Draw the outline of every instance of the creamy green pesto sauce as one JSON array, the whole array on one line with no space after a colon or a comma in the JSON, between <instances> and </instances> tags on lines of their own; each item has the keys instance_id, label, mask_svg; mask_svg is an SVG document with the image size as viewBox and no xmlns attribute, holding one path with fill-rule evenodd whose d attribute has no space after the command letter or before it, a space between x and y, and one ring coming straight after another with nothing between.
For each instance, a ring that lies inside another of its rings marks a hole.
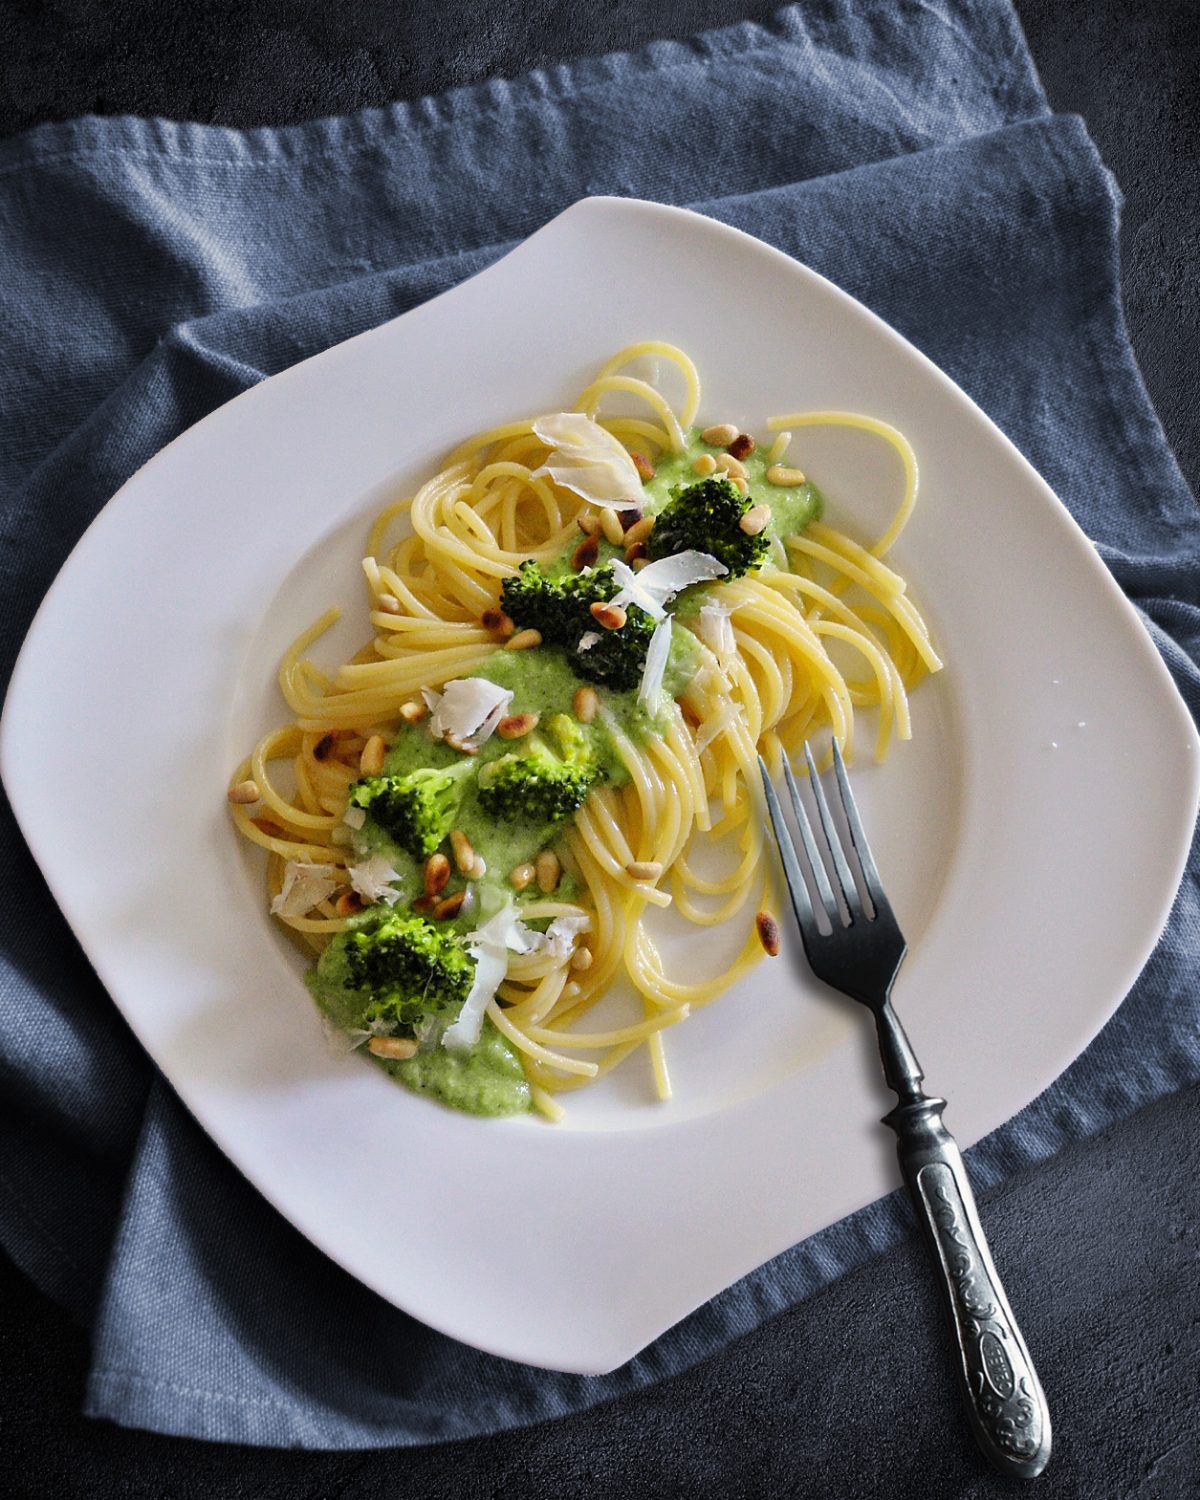
<instances>
[{"instance_id":1,"label":"creamy green pesto sauce","mask_svg":"<svg viewBox=\"0 0 1200 1500\"><path fill-rule=\"evenodd\" d=\"M364 1007L363 996L348 985L348 968L340 945L334 941L323 951L319 964L309 969L305 976L306 983L322 1013L339 1029L345 1030L360 1024Z\"/></svg>"},{"instance_id":2,"label":"creamy green pesto sauce","mask_svg":"<svg viewBox=\"0 0 1200 1500\"><path fill-rule=\"evenodd\" d=\"M478 1044L465 1055L436 1045L405 1061L373 1059L407 1088L474 1115L499 1116L528 1111L531 1095L517 1053L488 1021ZM658 713L649 713L639 705L636 691L618 692L593 684L603 710L584 730L606 773L606 785L619 786L629 778L618 748L619 735L638 745L663 730L668 705L683 693L699 665L701 648L684 622L706 599L720 599L719 583L687 589L671 606L679 624L674 630ZM543 898L535 883L518 895L507 880L513 867L532 861L542 848L554 847L564 862L564 875L554 898L571 901L581 890L562 839L562 825L533 826L507 822L484 813L472 788L465 797L457 823L486 862L488 875L474 886L477 902L490 883L520 903ZM544 723L556 713L571 713L575 693L583 684L560 648L545 647L519 652L498 650L471 673L514 692L509 714L532 712ZM744 460L752 502L770 505L773 531L782 538L800 530L823 512L822 496L813 484L784 489L765 482L766 451L757 449ZM388 774L402 775L422 767L446 767L460 763L460 753L433 739L427 724L398 728L383 767ZM657 461L655 477L643 487L642 506L648 514L657 514L679 486L697 481L692 463L700 453L717 453L693 430L683 453L664 455ZM322 976L311 970L309 984L322 1009L339 1028L353 1027L362 1013L362 995L345 987L332 949L322 963ZM354 839L359 857L383 852L401 879L405 906L422 890L422 865L394 843L369 817ZM492 737L478 752L478 767L508 753L520 753L522 742ZM459 933L474 929L478 921L478 907L446 925ZM598 566L622 552L604 542ZM570 549L548 570L554 573L569 568ZM455 871L448 892L465 884Z\"/></svg>"},{"instance_id":3,"label":"creamy green pesto sauce","mask_svg":"<svg viewBox=\"0 0 1200 1500\"><path fill-rule=\"evenodd\" d=\"M516 894L507 880L514 867L532 861L543 848L554 848L564 863L564 874L554 898L570 902L579 891L579 882L569 868L569 857L562 840L563 825L511 822L486 813L480 805L472 780L456 821L488 868L484 883L494 883L518 902L545 898L534 883ZM521 652L498 651L473 673L514 691L507 713L537 712L542 723L558 712L570 713L573 695L580 685L560 650L543 649ZM445 767L461 763L461 754L433 738L426 723L399 729L385 759L385 774L403 775L425 766ZM369 817L357 839L365 849L386 853L395 869L404 877L404 888L418 893L421 888L421 864L400 848ZM583 728L613 785L628 778L609 733L599 720ZM477 768L508 754L520 754L528 740L508 741L494 734L481 748L475 760ZM454 923L461 931L477 926L477 915L471 912ZM613 710L622 715L628 706L620 703ZM449 889L457 889L461 883L456 874Z\"/></svg>"},{"instance_id":4,"label":"creamy green pesto sauce","mask_svg":"<svg viewBox=\"0 0 1200 1500\"><path fill-rule=\"evenodd\" d=\"M489 1020L485 1020L479 1041L470 1052L453 1051L439 1045L402 1061L376 1059L391 1075L414 1093L430 1095L449 1107L477 1116L496 1117L528 1112L531 1107L530 1088L515 1050Z\"/></svg>"},{"instance_id":5,"label":"creamy green pesto sauce","mask_svg":"<svg viewBox=\"0 0 1200 1500\"><path fill-rule=\"evenodd\" d=\"M555 894L559 900L571 900L580 888L562 841L562 824L532 825L501 820L484 812L472 787L465 797L456 823L485 861L489 879L514 894L506 879L513 868L533 860L542 848L553 847L564 861L565 873ZM556 713L571 713L574 695L583 684L570 667L564 650L549 647L520 652L497 651L472 673L514 692L508 714L537 713L542 725ZM636 745L661 728L661 716L651 715L638 705L636 691L618 692L596 686L603 710L590 725L581 726L606 774L606 785L621 786L629 776L619 751L616 737L622 735ZM460 754L432 737L427 723L400 728L385 758L385 774L403 775L422 767L446 767L460 763ZM400 848L369 818L356 837L356 846L365 853L384 853L402 878L405 892L421 891L421 864ZM672 649L664 676L664 706L684 691L699 662L699 648L692 634L683 629L673 632ZM480 750L475 763L480 767L506 754L520 753L525 740L507 741L494 734ZM544 899L535 884L514 898L518 900ZM466 931L477 925L473 914L456 920L455 927Z\"/></svg>"},{"instance_id":6,"label":"creamy green pesto sauce","mask_svg":"<svg viewBox=\"0 0 1200 1500\"><path fill-rule=\"evenodd\" d=\"M477 898L481 898L484 886L493 884L518 903L534 899L544 899L535 882L518 894L507 880L514 867L532 861L543 848L553 847L565 861L561 824L532 825L498 819L483 812L472 783L462 804L455 826L463 831L488 867L484 881L471 883ZM400 729L385 759L384 773L399 775L427 766L441 767L459 763L462 755L432 738L425 724ZM368 817L362 829L355 834L355 847L366 854L383 853L401 878L407 901L420 893L423 887L423 862L414 859ZM520 742L505 741L495 736L481 749L476 762L479 766L504 754L520 751ZM579 889L577 878L567 869L555 894L555 899L570 901ZM478 925L478 908L468 911L449 924L452 930L469 931ZM465 883L455 870L446 893L461 889Z\"/></svg>"},{"instance_id":7,"label":"creamy green pesto sauce","mask_svg":"<svg viewBox=\"0 0 1200 1500\"><path fill-rule=\"evenodd\" d=\"M767 456L770 445L769 441L757 446L742 462L746 470L751 503L768 505L772 512L771 531L782 539L796 533L823 514L824 502L820 491L811 483L793 487L782 487L769 484L765 477L769 464ZM696 458L705 453L715 456L723 450L703 442L696 428L687 433L686 447L682 453L661 455L655 462L656 474L643 487L643 505L647 513L655 514L665 506L678 486L698 482L693 466Z\"/></svg>"},{"instance_id":8,"label":"creamy green pesto sauce","mask_svg":"<svg viewBox=\"0 0 1200 1500\"><path fill-rule=\"evenodd\" d=\"M516 1051L486 1017L479 1042L470 1052L453 1052L434 1042L409 1060L389 1060L365 1054L412 1091L435 1097L450 1107L481 1116L501 1116L525 1112L531 1108L529 1087ZM348 968L341 948L336 942L324 951L319 965L309 970L306 980L320 1010L341 1030L351 1030L362 1023L365 996L348 984Z\"/></svg>"}]
</instances>

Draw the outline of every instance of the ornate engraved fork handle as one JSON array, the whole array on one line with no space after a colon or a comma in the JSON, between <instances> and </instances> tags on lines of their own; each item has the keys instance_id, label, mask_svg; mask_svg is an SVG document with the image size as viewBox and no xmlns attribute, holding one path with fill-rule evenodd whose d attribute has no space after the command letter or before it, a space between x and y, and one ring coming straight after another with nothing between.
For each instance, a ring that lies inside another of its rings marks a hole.
<instances>
[{"instance_id":1,"label":"ornate engraved fork handle","mask_svg":"<svg viewBox=\"0 0 1200 1500\"><path fill-rule=\"evenodd\" d=\"M923 1094L918 1076L906 1078L899 1105L884 1120L897 1134L900 1163L926 1237L952 1319L960 1356L959 1371L969 1419L978 1444L996 1469L1015 1477L1034 1478L1046 1467L1051 1447L1051 1423L1043 1391L991 1258L960 1151L940 1118L946 1101Z\"/></svg>"},{"instance_id":2,"label":"ornate engraved fork handle","mask_svg":"<svg viewBox=\"0 0 1200 1500\"><path fill-rule=\"evenodd\" d=\"M847 858L843 838L828 805L810 745L804 745L810 789L831 866L827 868L789 762L783 759L784 780L801 842L796 845L764 759L759 759L764 797L804 946L813 973L831 987L865 1005L874 1014L884 1075L899 1103L884 1121L896 1131L901 1166L932 1254L957 1338L961 1384L973 1433L986 1458L1001 1472L1026 1479L1038 1476L1050 1458L1051 1426L1044 1395L988 1251L962 1158L941 1117L946 1101L925 1095L922 1070L889 998L907 945L878 875L836 741L832 753L837 791L851 847L858 860L863 887L860 891ZM833 891L836 885L845 903L845 914ZM818 904L830 930L822 932Z\"/></svg>"}]
</instances>

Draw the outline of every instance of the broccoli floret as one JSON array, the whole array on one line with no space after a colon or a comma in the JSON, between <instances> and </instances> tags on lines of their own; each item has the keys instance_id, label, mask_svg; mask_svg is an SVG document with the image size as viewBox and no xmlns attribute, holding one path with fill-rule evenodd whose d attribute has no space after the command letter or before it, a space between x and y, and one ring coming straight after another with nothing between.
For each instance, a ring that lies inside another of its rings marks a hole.
<instances>
[{"instance_id":1,"label":"broccoli floret","mask_svg":"<svg viewBox=\"0 0 1200 1500\"><path fill-rule=\"evenodd\" d=\"M479 793L481 805L492 815L512 821L557 822L570 816L582 805L596 777L582 770L565 766L541 746L527 753L507 755L489 765Z\"/></svg>"},{"instance_id":2,"label":"broccoli floret","mask_svg":"<svg viewBox=\"0 0 1200 1500\"><path fill-rule=\"evenodd\" d=\"M590 737L580 722L567 713L559 712L549 718L544 727L564 761L576 767L591 767L595 762L595 755Z\"/></svg>"},{"instance_id":3,"label":"broccoli floret","mask_svg":"<svg viewBox=\"0 0 1200 1500\"><path fill-rule=\"evenodd\" d=\"M761 567L767 560L770 544L766 530L751 536L741 529L740 520L751 507L750 497L742 494L728 478L714 476L696 483L675 488L670 501L657 516L647 546L649 556L655 560L687 550L696 550L713 556L725 565L730 579Z\"/></svg>"},{"instance_id":4,"label":"broccoli floret","mask_svg":"<svg viewBox=\"0 0 1200 1500\"><path fill-rule=\"evenodd\" d=\"M540 737L532 737L527 750L506 755L486 765L480 773L478 794L481 807L492 816L506 820L551 823L570 817L583 803L592 787L606 774L597 761L589 741L579 724L563 713L550 718L545 729L554 741L554 749Z\"/></svg>"},{"instance_id":5,"label":"broccoli floret","mask_svg":"<svg viewBox=\"0 0 1200 1500\"><path fill-rule=\"evenodd\" d=\"M423 1018L444 1015L467 998L474 976L474 960L447 930L417 916L375 908L343 931L325 948L313 974L312 988L339 1024L351 1028L382 1022L410 1032Z\"/></svg>"},{"instance_id":6,"label":"broccoli floret","mask_svg":"<svg viewBox=\"0 0 1200 1500\"><path fill-rule=\"evenodd\" d=\"M523 563L517 573L504 581L501 592L501 607L520 629L537 629L546 644L574 647L579 637L587 627L581 623L577 584L582 574L550 579L535 561L531 559Z\"/></svg>"},{"instance_id":7,"label":"broccoli floret","mask_svg":"<svg viewBox=\"0 0 1200 1500\"><path fill-rule=\"evenodd\" d=\"M414 858L425 859L437 849L453 827L467 787L467 778L473 767L471 760L465 760L446 769L422 768L402 776L386 775L366 777L351 785L348 804L366 810L374 821Z\"/></svg>"},{"instance_id":8,"label":"broccoli floret","mask_svg":"<svg viewBox=\"0 0 1200 1500\"><path fill-rule=\"evenodd\" d=\"M592 603L608 602L621 590L610 566L550 579L531 559L503 583L500 606L519 628L538 629L545 643L566 647L573 670L582 678L621 691L635 688L640 681L649 644L655 625L653 618L635 604L628 607L626 624L617 631L601 628L591 613ZM580 640L589 635L597 637L587 649L580 650Z\"/></svg>"}]
</instances>

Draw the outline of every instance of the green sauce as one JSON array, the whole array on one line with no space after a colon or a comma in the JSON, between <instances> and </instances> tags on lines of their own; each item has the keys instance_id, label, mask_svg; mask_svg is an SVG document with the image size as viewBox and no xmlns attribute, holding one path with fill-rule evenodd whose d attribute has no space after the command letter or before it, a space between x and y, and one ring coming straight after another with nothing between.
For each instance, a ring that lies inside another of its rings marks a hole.
<instances>
[{"instance_id":1,"label":"green sauce","mask_svg":"<svg viewBox=\"0 0 1200 1500\"><path fill-rule=\"evenodd\" d=\"M376 1059L395 1078L413 1092L432 1096L447 1106L476 1116L497 1117L529 1112L531 1105L530 1088L516 1052L490 1021L486 1021L479 1041L470 1052L453 1051L440 1046L403 1061Z\"/></svg>"},{"instance_id":2,"label":"green sauce","mask_svg":"<svg viewBox=\"0 0 1200 1500\"><path fill-rule=\"evenodd\" d=\"M530 1110L530 1090L516 1052L490 1022L486 1022L478 1045L466 1054L435 1045L406 1060L373 1059L403 1085L461 1111L482 1116L512 1115ZM666 708L684 692L700 663L700 646L683 622L707 599L720 597L720 584L693 587L677 598L673 611L681 626L673 631L659 714L648 713L637 701L637 693L595 687L603 711L583 729L606 773L606 785L621 786L629 777L618 750L616 733L638 745L663 731ZM547 846L558 850L565 869L555 899L571 901L580 887L566 860L561 824L533 826L500 820L483 812L472 785L455 820L487 865L485 880L472 883L478 905L446 926L451 931L466 932L476 927L485 887L491 883L516 902L543 899L535 884L516 894L507 877L516 866L530 862ZM583 684L560 648L545 647L519 652L498 650L470 673L513 692L508 714L535 713L543 723L556 713L571 713L574 696ZM766 483L767 456L757 449L744 460L752 503L770 505L775 535L792 535L821 514L824 501L814 485L781 488ZM362 1017L363 995L348 987L344 961L334 943L307 979L320 1008L342 1030L356 1025ZM384 771L398 776L423 767L447 767L460 763L460 753L433 739L426 724L400 728L386 756ZM660 457L654 478L644 486L642 504L648 514L658 513L678 486L695 482L694 460L699 454L717 452L692 432L684 453ZM405 904L422 889L422 863L413 859L369 818L354 839L359 856L383 853L401 878ZM479 750L477 766L521 749L521 744L494 736ZM601 545L598 566L622 553L606 542ZM569 569L570 549L549 571ZM448 891L464 885L456 873Z\"/></svg>"},{"instance_id":3,"label":"green sauce","mask_svg":"<svg viewBox=\"0 0 1200 1500\"><path fill-rule=\"evenodd\" d=\"M368 1056L413 1092L431 1095L451 1107L480 1116L501 1116L527 1112L531 1107L530 1090L515 1049L486 1018L479 1042L470 1052L454 1052L436 1045L407 1060L393 1060ZM319 965L310 969L305 979L320 1009L339 1030L350 1030L361 1023L364 1001L361 993L349 987L346 959L336 942L324 950Z\"/></svg>"},{"instance_id":4,"label":"green sauce","mask_svg":"<svg viewBox=\"0 0 1200 1500\"><path fill-rule=\"evenodd\" d=\"M562 824L527 824L499 819L482 810L472 781L455 822L487 865L485 880L472 883L480 895L483 886L493 883L518 902L544 898L535 883L517 894L507 879L513 868L532 861L543 848L552 847L563 857ZM571 697L580 684L563 659L556 667L553 657L563 657L561 652L544 651L515 653L498 652L473 674L515 687L509 713L536 712L544 719L558 711L569 711ZM460 753L433 739L426 723L401 729L385 757L385 773L402 775L424 766L443 767L460 763ZM383 853L402 878L404 891L417 893L421 890L423 865L396 844L369 818L356 837L356 846L370 853ZM625 778L607 733L596 727L592 737L613 783ZM519 753L522 744L493 736L480 750L475 762L480 767L506 754ZM578 890L578 881L567 871L554 895L568 902ZM463 932L477 926L477 913L471 912L454 920L451 927ZM462 885L456 873L449 890Z\"/></svg>"},{"instance_id":5,"label":"green sauce","mask_svg":"<svg viewBox=\"0 0 1200 1500\"><path fill-rule=\"evenodd\" d=\"M751 503L768 505L772 512L772 529L775 535L784 538L800 531L812 521L820 518L824 508L823 498L816 486L810 483L792 487L782 487L769 484L765 477L768 467L767 448L757 447L742 462L746 470ZM689 433L685 450L678 454L664 454L657 460L654 478L646 483L643 490L643 508L654 515L666 505L675 487L696 482L697 478L693 465L696 458L703 454L717 455L722 450L704 443L695 429Z\"/></svg>"},{"instance_id":6,"label":"green sauce","mask_svg":"<svg viewBox=\"0 0 1200 1500\"><path fill-rule=\"evenodd\" d=\"M545 647L523 652L500 650L469 675L485 679L515 693L508 712L514 714L530 712L538 714L542 724L556 713L571 714L574 695L584 684L571 668L565 651L557 647ZM620 785L629 777L602 714L583 729L604 770L608 785ZM632 692L619 693L598 687L594 689L605 710L626 733L638 734L636 694ZM480 762L520 749L520 742L506 742L495 737L480 750Z\"/></svg>"},{"instance_id":7,"label":"green sauce","mask_svg":"<svg viewBox=\"0 0 1200 1500\"><path fill-rule=\"evenodd\" d=\"M339 944L335 942L327 946L322 953L318 964L307 971L305 980L319 1008L334 1026L343 1030L359 1025L363 1012L363 996L348 985L349 973L344 954Z\"/></svg>"},{"instance_id":8,"label":"green sauce","mask_svg":"<svg viewBox=\"0 0 1200 1500\"><path fill-rule=\"evenodd\" d=\"M548 647L522 652L497 651L471 673L514 692L508 713L536 712L543 723L556 713L570 713L573 697L582 684L561 649ZM502 886L513 896L507 877L516 866L532 861L543 848L554 847L563 858L562 824L534 825L508 822L485 813L472 786L465 797L456 823L488 866L485 880ZM583 728L611 786L621 786L629 776L605 716L636 746L662 727L659 719L639 707L636 693L596 689L605 712ZM460 753L432 738L426 723L400 729L386 756L384 771L399 776L425 766L446 767L460 763ZM392 841L369 817L355 843L365 853L383 853L403 880L405 891L420 891L423 866ZM671 653L664 676L664 702L683 692L699 662L699 646L687 630L673 632ZM521 749L521 741L507 741L494 735L480 750L475 762L480 766ZM579 886L568 868L556 892L557 899L570 900ZM535 884L514 898L518 900L543 899ZM468 931L476 925L473 915L456 919L455 928Z\"/></svg>"}]
</instances>

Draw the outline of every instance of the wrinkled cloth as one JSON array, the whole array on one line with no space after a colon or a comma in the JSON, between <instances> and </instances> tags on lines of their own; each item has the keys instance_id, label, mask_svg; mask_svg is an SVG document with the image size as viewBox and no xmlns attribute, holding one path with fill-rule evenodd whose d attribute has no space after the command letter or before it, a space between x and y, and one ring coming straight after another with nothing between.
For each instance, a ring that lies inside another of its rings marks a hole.
<instances>
[{"instance_id":1,"label":"wrinkled cloth","mask_svg":"<svg viewBox=\"0 0 1200 1500\"><path fill-rule=\"evenodd\" d=\"M39 128L0 146L0 567L3 571L0 665L5 681L37 603L83 528L129 475L183 429L254 382L418 304L480 269L581 195L612 192L689 205L759 236L824 273L886 318L962 385L1026 454L1072 510L1144 618L1194 712L1200 709L1200 541L1195 508L1144 392L1122 324L1116 253L1118 194L1078 119L1050 116L1011 8L1000 0L910 0L886 6L822 0L776 18L339 119L247 132L154 120L88 118ZM908 1209L897 1193L804 1242L715 1298L617 1372L597 1379L565 1376L501 1361L443 1337L389 1306L328 1261L268 1206L201 1132L141 1051L74 943L5 808L0 833L0 1242L31 1277L90 1328L93 1354L85 1410L135 1427L254 1444L355 1447L454 1439L570 1412L685 1368L909 1233ZM1097 1040L1042 1097L969 1153L981 1189L1200 1076L1200 918L1195 851L1166 932L1133 991Z\"/></svg>"}]
</instances>

